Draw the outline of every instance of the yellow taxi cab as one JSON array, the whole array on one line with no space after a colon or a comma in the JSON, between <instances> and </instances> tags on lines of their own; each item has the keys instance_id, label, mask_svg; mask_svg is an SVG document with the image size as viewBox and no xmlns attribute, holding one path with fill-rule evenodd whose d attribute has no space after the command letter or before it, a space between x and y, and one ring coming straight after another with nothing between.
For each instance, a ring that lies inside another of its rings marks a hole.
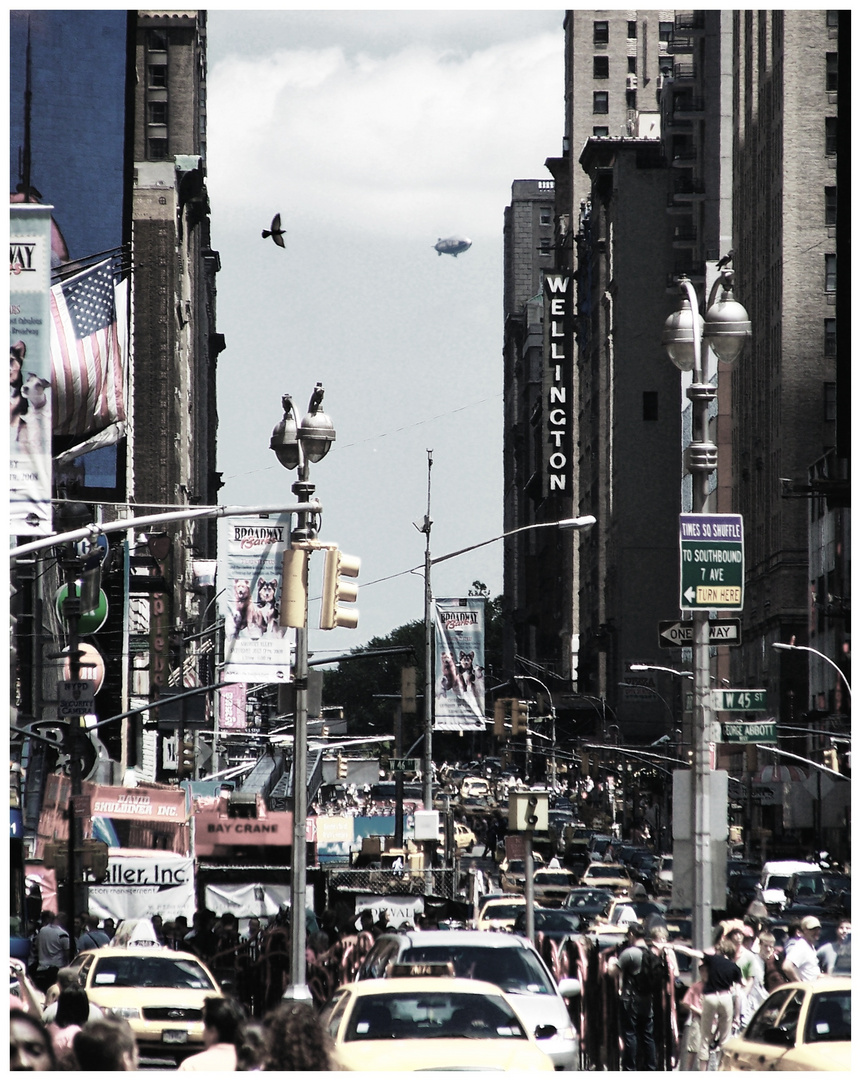
<instances>
[{"instance_id":1,"label":"yellow taxi cab","mask_svg":"<svg viewBox=\"0 0 860 1080\"><path fill-rule=\"evenodd\" d=\"M134 1032L142 1064L149 1059L178 1061L203 1049L203 1005L207 997L223 996L216 980L203 962L192 953L172 950L163 946L131 944L123 947L108 946L79 953L69 966L76 972L77 983L87 991L89 1001L101 1008L106 1015L126 1019Z\"/></svg>"},{"instance_id":2,"label":"yellow taxi cab","mask_svg":"<svg viewBox=\"0 0 860 1080\"><path fill-rule=\"evenodd\" d=\"M526 903L525 897L514 894L507 894L500 896L491 896L485 899L479 909L476 924L476 930L513 930L517 918L521 911L525 911Z\"/></svg>"},{"instance_id":3,"label":"yellow taxi cab","mask_svg":"<svg viewBox=\"0 0 860 1080\"><path fill-rule=\"evenodd\" d=\"M525 1073L554 1071L553 1060L538 1047L536 1039L505 993L494 985L479 980L452 977L449 965L394 965L391 978L369 980L341 986L322 1010L321 1021L333 1038L338 1062L345 1070L365 1072L436 1071L513 1071Z\"/></svg>"},{"instance_id":4,"label":"yellow taxi cab","mask_svg":"<svg viewBox=\"0 0 860 1080\"><path fill-rule=\"evenodd\" d=\"M721 1071L836 1071L850 1073L851 1066L851 977L822 977L813 982L789 983L774 990L758 1009L743 1031L725 1041L719 1067Z\"/></svg>"}]
</instances>

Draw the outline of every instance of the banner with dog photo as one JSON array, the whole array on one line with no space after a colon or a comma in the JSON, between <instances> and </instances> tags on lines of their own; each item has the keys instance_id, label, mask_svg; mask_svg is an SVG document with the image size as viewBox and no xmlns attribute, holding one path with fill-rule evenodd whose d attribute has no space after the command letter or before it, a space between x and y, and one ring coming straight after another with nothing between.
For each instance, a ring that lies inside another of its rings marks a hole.
<instances>
[{"instance_id":1,"label":"banner with dog photo","mask_svg":"<svg viewBox=\"0 0 860 1080\"><path fill-rule=\"evenodd\" d=\"M435 684L434 727L438 730L484 730L485 685L484 678L484 598L477 596L461 599L436 599L435 604Z\"/></svg>"},{"instance_id":2,"label":"banner with dog photo","mask_svg":"<svg viewBox=\"0 0 860 1080\"><path fill-rule=\"evenodd\" d=\"M289 514L278 517L236 517L227 519L226 572L224 576L225 660L222 676L224 681L271 683L285 683L290 681L295 632L280 626L283 553L290 541Z\"/></svg>"}]
</instances>

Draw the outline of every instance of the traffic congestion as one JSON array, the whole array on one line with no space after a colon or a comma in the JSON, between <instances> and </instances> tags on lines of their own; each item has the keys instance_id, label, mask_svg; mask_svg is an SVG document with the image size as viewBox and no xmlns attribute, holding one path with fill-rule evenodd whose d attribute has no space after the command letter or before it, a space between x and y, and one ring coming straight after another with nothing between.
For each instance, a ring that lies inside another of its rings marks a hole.
<instances>
[{"instance_id":1,"label":"traffic congestion","mask_svg":"<svg viewBox=\"0 0 860 1080\"><path fill-rule=\"evenodd\" d=\"M306 994L289 984L291 912L285 906L270 918L199 907L191 917L111 919L79 918L69 932L62 914L43 910L31 932L28 957L11 962L12 1068L195 1070L279 1069L385 1071L488 1068L505 1071L637 1071L847 1068L850 1048L851 980L850 868L832 866L825 857L752 863L737 855L728 860L725 906L715 913L713 947L699 952L691 946L691 912L672 907L672 854L651 838L644 818L625 836L619 826L593 813L585 823L583 790L532 789L493 759L442 765L436 777L435 841L413 839L417 803L405 802L402 847L388 830L394 806L375 803L378 834L354 846L348 871L362 877L358 891L330 876L328 896L307 910ZM511 797L525 790L548 800L547 829L528 838L509 826ZM332 784L314 810L329 816L351 799L349 784ZM424 855L452 889L426 890Z\"/></svg>"}]
</instances>

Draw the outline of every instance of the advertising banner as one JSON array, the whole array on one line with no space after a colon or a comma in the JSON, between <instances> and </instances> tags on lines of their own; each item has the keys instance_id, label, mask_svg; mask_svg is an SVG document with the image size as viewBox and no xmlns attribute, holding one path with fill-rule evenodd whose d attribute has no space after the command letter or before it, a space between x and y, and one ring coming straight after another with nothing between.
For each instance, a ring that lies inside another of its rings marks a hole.
<instances>
[{"instance_id":1,"label":"advertising banner","mask_svg":"<svg viewBox=\"0 0 860 1080\"><path fill-rule=\"evenodd\" d=\"M209 883L204 888L205 907L219 916L229 911L239 919L253 917L271 919L278 915L281 909L290 907L290 886L265 883Z\"/></svg>"},{"instance_id":2,"label":"advertising banner","mask_svg":"<svg viewBox=\"0 0 860 1080\"><path fill-rule=\"evenodd\" d=\"M354 818L342 815L327 816L323 815L315 817L318 860L321 865L329 863L349 864L350 851L354 838Z\"/></svg>"},{"instance_id":3,"label":"advertising banner","mask_svg":"<svg viewBox=\"0 0 860 1080\"><path fill-rule=\"evenodd\" d=\"M18 204L11 207L10 232L10 383L9 534L15 536L25 535L44 536L52 533L51 493L52 481L51 439L52 429L50 277L51 265L51 208L32 204Z\"/></svg>"},{"instance_id":4,"label":"advertising banner","mask_svg":"<svg viewBox=\"0 0 860 1080\"><path fill-rule=\"evenodd\" d=\"M151 918L153 914L160 914L165 922L183 914L190 922L195 911L194 858L164 851L134 852L123 849L110 849L107 880L101 884L89 886L89 913L102 918L111 917L116 920L140 918Z\"/></svg>"},{"instance_id":5,"label":"advertising banner","mask_svg":"<svg viewBox=\"0 0 860 1080\"><path fill-rule=\"evenodd\" d=\"M223 687L218 691L219 701L219 727L223 730L243 730L247 727L246 704L246 687L244 683L236 683L229 686Z\"/></svg>"},{"instance_id":6,"label":"advertising banner","mask_svg":"<svg viewBox=\"0 0 860 1080\"><path fill-rule=\"evenodd\" d=\"M291 656L294 645L295 631L279 626L283 552L289 541L289 514L278 517L240 517L227 519L227 558L226 575L219 575L225 582L225 662L221 678L238 682L285 683L291 680Z\"/></svg>"},{"instance_id":7,"label":"advertising banner","mask_svg":"<svg viewBox=\"0 0 860 1080\"><path fill-rule=\"evenodd\" d=\"M485 699L484 666L484 597L474 596L462 599L436 599L435 604L435 684L434 727L438 730L484 730L484 703Z\"/></svg>"}]
</instances>

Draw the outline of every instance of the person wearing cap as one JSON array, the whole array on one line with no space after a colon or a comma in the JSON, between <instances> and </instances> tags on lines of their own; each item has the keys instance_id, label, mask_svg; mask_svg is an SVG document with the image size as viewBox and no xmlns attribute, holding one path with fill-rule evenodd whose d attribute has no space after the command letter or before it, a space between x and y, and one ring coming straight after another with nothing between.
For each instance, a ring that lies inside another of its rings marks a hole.
<instances>
[{"instance_id":1,"label":"person wearing cap","mask_svg":"<svg viewBox=\"0 0 860 1080\"><path fill-rule=\"evenodd\" d=\"M783 971L791 981L808 982L815 981L821 973L816 951L818 938L821 930L821 925L818 919L812 915L803 917L800 924L800 935L796 938L791 939L786 948L783 963Z\"/></svg>"}]
</instances>

